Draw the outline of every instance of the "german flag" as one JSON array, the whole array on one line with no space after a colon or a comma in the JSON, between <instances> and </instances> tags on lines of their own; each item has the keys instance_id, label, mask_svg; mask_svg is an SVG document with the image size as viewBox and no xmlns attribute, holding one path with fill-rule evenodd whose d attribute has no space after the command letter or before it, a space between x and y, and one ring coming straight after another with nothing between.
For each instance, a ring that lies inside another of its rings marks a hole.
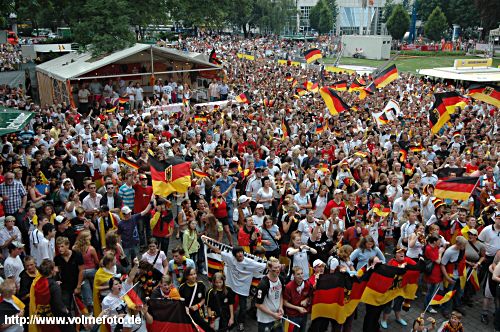
<instances>
[{"instance_id":1,"label":"german flag","mask_svg":"<svg viewBox=\"0 0 500 332\"><path fill-rule=\"evenodd\" d=\"M409 150L413 152L421 152L425 150L421 143L417 145L413 145L409 147Z\"/></svg>"},{"instance_id":2,"label":"german flag","mask_svg":"<svg viewBox=\"0 0 500 332\"><path fill-rule=\"evenodd\" d=\"M408 153L408 151L402 148L400 150L400 162L402 162L406 161Z\"/></svg>"},{"instance_id":3,"label":"german flag","mask_svg":"<svg viewBox=\"0 0 500 332\"><path fill-rule=\"evenodd\" d=\"M495 106L500 109L500 88L494 86L480 85L476 84L469 87L468 91L468 95L473 98Z\"/></svg>"},{"instance_id":4,"label":"german flag","mask_svg":"<svg viewBox=\"0 0 500 332\"><path fill-rule=\"evenodd\" d=\"M495 201L498 203L500 203L500 188L499 188L495 190L494 193Z\"/></svg>"},{"instance_id":5,"label":"german flag","mask_svg":"<svg viewBox=\"0 0 500 332\"><path fill-rule=\"evenodd\" d=\"M151 173L153 189L153 193L162 197L166 197L175 192L185 193L191 184L191 164L177 157L170 157L163 161L158 160L155 157L149 156L150 169Z\"/></svg>"},{"instance_id":6,"label":"german flag","mask_svg":"<svg viewBox=\"0 0 500 332\"><path fill-rule=\"evenodd\" d=\"M376 91L376 87L374 83L373 82L371 83L363 89L365 90L363 91L367 91L365 92L369 94L374 94Z\"/></svg>"},{"instance_id":7,"label":"german flag","mask_svg":"<svg viewBox=\"0 0 500 332\"><path fill-rule=\"evenodd\" d=\"M322 123L320 123L316 125L315 133L317 134L321 134L323 133L325 128L324 127Z\"/></svg>"},{"instance_id":8,"label":"german flag","mask_svg":"<svg viewBox=\"0 0 500 332\"><path fill-rule=\"evenodd\" d=\"M169 332L173 331L180 332L194 332L198 331L196 327L187 313L183 302L182 301L166 299L150 299L148 302L148 312L153 318L153 323L147 325L147 331L164 332Z\"/></svg>"},{"instance_id":9,"label":"german flag","mask_svg":"<svg viewBox=\"0 0 500 332\"><path fill-rule=\"evenodd\" d=\"M300 96L304 96L307 92L306 90L301 88L297 88L296 91L297 95Z\"/></svg>"},{"instance_id":10,"label":"german flag","mask_svg":"<svg viewBox=\"0 0 500 332\"><path fill-rule=\"evenodd\" d=\"M343 80L341 81L339 81L334 83L329 87L332 88L333 90L340 91L347 91L347 81Z\"/></svg>"},{"instance_id":11,"label":"german flag","mask_svg":"<svg viewBox=\"0 0 500 332\"><path fill-rule=\"evenodd\" d=\"M434 134L438 133L445 123L447 123L450 119L450 114L455 113L455 107L465 107L467 100L456 92L452 91L453 92L447 92L434 94L436 100L435 101L432 107L429 111L429 122L431 129Z\"/></svg>"},{"instance_id":12,"label":"german flag","mask_svg":"<svg viewBox=\"0 0 500 332\"><path fill-rule=\"evenodd\" d=\"M251 101L250 96L248 92L244 92L238 96L237 95L235 99L240 103L243 103L250 104Z\"/></svg>"},{"instance_id":13,"label":"german flag","mask_svg":"<svg viewBox=\"0 0 500 332\"><path fill-rule=\"evenodd\" d=\"M349 92L356 91L360 90L361 89L365 86L365 84L361 82L358 78L355 78L353 82L351 84L349 88Z\"/></svg>"},{"instance_id":14,"label":"german flag","mask_svg":"<svg viewBox=\"0 0 500 332\"><path fill-rule=\"evenodd\" d=\"M358 151L354 153L354 155L362 158L366 158L368 155L368 153L362 152L360 151Z\"/></svg>"},{"instance_id":15,"label":"german flag","mask_svg":"<svg viewBox=\"0 0 500 332\"><path fill-rule=\"evenodd\" d=\"M131 289L123 296L123 300L127 305L127 307L134 310L138 310L138 307L142 306L143 304L142 300L140 298L137 294L133 289Z\"/></svg>"},{"instance_id":16,"label":"german flag","mask_svg":"<svg viewBox=\"0 0 500 332\"><path fill-rule=\"evenodd\" d=\"M49 286L49 282L47 278L42 276L37 271L35 278L32 283L30 289L29 304L29 308L30 318L34 316L45 317L53 315L50 304L51 300L51 296ZM44 331L43 326L35 324L29 324L29 332ZM100 303L96 306L100 308Z\"/></svg>"},{"instance_id":17,"label":"german flag","mask_svg":"<svg viewBox=\"0 0 500 332\"><path fill-rule=\"evenodd\" d=\"M343 112L349 110L350 107L342 100L334 90L330 88L325 86L320 89L320 93L326 105L329 110L331 115L338 115L338 114Z\"/></svg>"},{"instance_id":18,"label":"german flag","mask_svg":"<svg viewBox=\"0 0 500 332\"><path fill-rule=\"evenodd\" d=\"M374 204L373 208L373 212L379 216L381 217L385 217L389 215L391 211L391 209L390 208L386 208L383 206L379 204Z\"/></svg>"},{"instance_id":19,"label":"german flag","mask_svg":"<svg viewBox=\"0 0 500 332\"><path fill-rule=\"evenodd\" d=\"M312 63L322 58L322 54L320 50L316 48L311 48L313 49L310 49L305 52L304 51L304 56L308 64Z\"/></svg>"},{"instance_id":20,"label":"german flag","mask_svg":"<svg viewBox=\"0 0 500 332\"><path fill-rule=\"evenodd\" d=\"M204 115L198 114L200 115L195 115L193 119L195 123L196 122L200 122L207 123L208 121L208 117Z\"/></svg>"},{"instance_id":21,"label":"german flag","mask_svg":"<svg viewBox=\"0 0 500 332\"><path fill-rule=\"evenodd\" d=\"M293 80L292 74L289 72L288 71L285 75L285 77L288 82L292 82Z\"/></svg>"},{"instance_id":22,"label":"german flag","mask_svg":"<svg viewBox=\"0 0 500 332\"><path fill-rule=\"evenodd\" d=\"M224 265L222 261L209 256L211 254L207 253L207 263L208 267L207 276L210 278L217 272L223 271L224 267Z\"/></svg>"},{"instance_id":23,"label":"german flag","mask_svg":"<svg viewBox=\"0 0 500 332\"><path fill-rule=\"evenodd\" d=\"M340 272L336 272L331 274L322 274L318 280L316 286L313 296L311 318L313 320L317 318L327 318L332 319L342 325L349 316L353 313L360 301L366 286L366 282L359 281L356 277L351 277L346 273Z\"/></svg>"},{"instance_id":24,"label":"german flag","mask_svg":"<svg viewBox=\"0 0 500 332\"><path fill-rule=\"evenodd\" d=\"M478 278L477 269L470 269L473 271L469 273L473 274L469 276L469 280L471 284L474 288L476 291L480 290L480 283Z\"/></svg>"},{"instance_id":25,"label":"german flag","mask_svg":"<svg viewBox=\"0 0 500 332\"><path fill-rule=\"evenodd\" d=\"M316 166L317 168L318 169L324 173L329 171L329 167L328 164L324 163L320 163Z\"/></svg>"},{"instance_id":26,"label":"german flag","mask_svg":"<svg viewBox=\"0 0 500 332\"><path fill-rule=\"evenodd\" d=\"M298 80L294 78L293 77L291 87L294 88L298 85Z\"/></svg>"},{"instance_id":27,"label":"german flag","mask_svg":"<svg viewBox=\"0 0 500 332\"><path fill-rule=\"evenodd\" d=\"M127 167L131 168L135 170L137 170L139 169L139 165L136 163L132 161L125 157L120 157L118 161L122 164L126 166Z\"/></svg>"},{"instance_id":28,"label":"german flag","mask_svg":"<svg viewBox=\"0 0 500 332\"><path fill-rule=\"evenodd\" d=\"M270 99L266 97L263 102L264 106L267 107L273 107L275 103L275 100L270 100Z\"/></svg>"},{"instance_id":29,"label":"german flag","mask_svg":"<svg viewBox=\"0 0 500 332\"><path fill-rule=\"evenodd\" d=\"M284 140L288 137L290 136L291 132L288 122L284 117L282 120L281 126L282 132L282 140Z\"/></svg>"},{"instance_id":30,"label":"german flag","mask_svg":"<svg viewBox=\"0 0 500 332\"><path fill-rule=\"evenodd\" d=\"M439 180L436 184L434 194L437 197L444 199L460 200L465 201L469 199L470 195L475 188L479 180L479 177L458 177L445 180Z\"/></svg>"},{"instance_id":31,"label":"german flag","mask_svg":"<svg viewBox=\"0 0 500 332\"><path fill-rule=\"evenodd\" d=\"M368 304L378 306L388 303L398 296L402 296L406 299L414 299L418 286L418 281L420 273L415 265L408 265L404 268L401 268L384 264L377 264L374 269L369 271L363 275L363 278L368 278L368 280L361 301Z\"/></svg>"},{"instance_id":32,"label":"german flag","mask_svg":"<svg viewBox=\"0 0 500 332\"><path fill-rule=\"evenodd\" d=\"M378 74L374 79L375 86L378 88L382 88L384 87L393 81L399 78L398 69L397 71L396 65L393 64Z\"/></svg>"},{"instance_id":33,"label":"german flag","mask_svg":"<svg viewBox=\"0 0 500 332\"><path fill-rule=\"evenodd\" d=\"M456 167L445 167L447 168L443 168L436 171L436 175L437 175L439 179L443 180L447 179L452 175L450 174L454 173L456 177L462 177L465 172L466 172L466 168Z\"/></svg>"},{"instance_id":34,"label":"german flag","mask_svg":"<svg viewBox=\"0 0 500 332\"><path fill-rule=\"evenodd\" d=\"M201 178L209 177L209 174L200 170L193 170L193 174L198 177Z\"/></svg>"},{"instance_id":35,"label":"german flag","mask_svg":"<svg viewBox=\"0 0 500 332\"><path fill-rule=\"evenodd\" d=\"M220 66L222 62L219 60L215 51L215 49L212 49L211 54L210 52L209 62L216 65Z\"/></svg>"},{"instance_id":36,"label":"german flag","mask_svg":"<svg viewBox=\"0 0 500 332\"><path fill-rule=\"evenodd\" d=\"M120 106L123 106L129 102L129 98L127 97L120 97L119 99L118 97L118 102Z\"/></svg>"},{"instance_id":37,"label":"german flag","mask_svg":"<svg viewBox=\"0 0 500 332\"><path fill-rule=\"evenodd\" d=\"M383 113L377 118L377 122L383 125L387 124L390 121L385 112L381 112Z\"/></svg>"},{"instance_id":38,"label":"german flag","mask_svg":"<svg viewBox=\"0 0 500 332\"><path fill-rule=\"evenodd\" d=\"M440 305L445 303L449 301L455 294L456 290L452 290L445 293L444 290L439 290L430 301L429 305Z\"/></svg>"},{"instance_id":39,"label":"german flag","mask_svg":"<svg viewBox=\"0 0 500 332\"><path fill-rule=\"evenodd\" d=\"M318 83L310 81L307 81L303 83L304 88L308 91L313 92L317 92L319 91L319 87Z\"/></svg>"}]
</instances>

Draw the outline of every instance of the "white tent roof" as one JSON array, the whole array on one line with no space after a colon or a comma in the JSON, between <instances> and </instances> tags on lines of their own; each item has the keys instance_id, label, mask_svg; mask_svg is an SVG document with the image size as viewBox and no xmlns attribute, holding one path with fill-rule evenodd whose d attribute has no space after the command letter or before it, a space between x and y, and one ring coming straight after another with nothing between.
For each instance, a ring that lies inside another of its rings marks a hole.
<instances>
[{"instance_id":1,"label":"white tent roof","mask_svg":"<svg viewBox=\"0 0 500 332\"><path fill-rule=\"evenodd\" d=\"M500 68L489 67L481 68L463 68L445 67L440 68L426 69L419 70L417 74L424 75L434 77L447 79L467 81L474 82L500 82Z\"/></svg>"},{"instance_id":2,"label":"white tent roof","mask_svg":"<svg viewBox=\"0 0 500 332\"><path fill-rule=\"evenodd\" d=\"M93 58L90 52L80 53L73 52L44 63L37 66L37 70L51 77L61 80L75 79L85 74L114 63L121 64L143 62L149 62L152 48L154 62L170 60L190 62L208 67L212 67L218 69L221 68L207 61L208 57L202 53L185 52L170 48L160 47L155 45L139 44L135 44L134 46L124 49L103 57Z\"/></svg>"}]
</instances>

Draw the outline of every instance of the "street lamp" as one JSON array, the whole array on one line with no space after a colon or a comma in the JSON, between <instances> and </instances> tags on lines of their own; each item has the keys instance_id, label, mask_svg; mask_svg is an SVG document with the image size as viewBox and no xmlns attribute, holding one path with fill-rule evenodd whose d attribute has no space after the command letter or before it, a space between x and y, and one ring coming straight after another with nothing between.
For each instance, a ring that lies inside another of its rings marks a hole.
<instances>
[{"instance_id":1,"label":"street lamp","mask_svg":"<svg viewBox=\"0 0 500 332\"><path fill-rule=\"evenodd\" d=\"M17 17L16 13L13 13L13 12L9 14L9 20L11 25L11 29L17 36L18 31L17 30Z\"/></svg>"}]
</instances>

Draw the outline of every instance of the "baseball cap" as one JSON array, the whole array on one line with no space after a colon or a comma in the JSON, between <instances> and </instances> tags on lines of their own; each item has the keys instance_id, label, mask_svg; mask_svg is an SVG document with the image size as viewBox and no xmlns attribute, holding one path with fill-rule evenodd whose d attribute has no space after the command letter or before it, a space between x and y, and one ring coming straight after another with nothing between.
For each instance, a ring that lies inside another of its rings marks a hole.
<instances>
[{"instance_id":1,"label":"baseball cap","mask_svg":"<svg viewBox=\"0 0 500 332\"><path fill-rule=\"evenodd\" d=\"M257 204L256 206L256 210L257 209L261 208L264 209L264 206L261 204Z\"/></svg>"},{"instance_id":2,"label":"baseball cap","mask_svg":"<svg viewBox=\"0 0 500 332\"><path fill-rule=\"evenodd\" d=\"M478 231L475 229L469 229L468 232L469 234L478 235Z\"/></svg>"},{"instance_id":3,"label":"baseball cap","mask_svg":"<svg viewBox=\"0 0 500 332\"><path fill-rule=\"evenodd\" d=\"M245 195L241 195L238 199L238 201L240 204L245 202L249 200L250 199L249 197Z\"/></svg>"},{"instance_id":4,"label":"baseball cap","mask_svg":"<svg viewBox=\"0 0 500 332\"><path fill-rule=\"evenodd\" d=\"M343 193L344 192L340 189L335 189L334 191L334 195L335 194Z\"/></svg>"},{"instance_id":5,"label":"baseball cap","mask_svg":"<svg viewBox=\"0 0 500 332\"><path fill-rule=\"evenodd\" d=\"M124 214L129 214L133 211L127 206L123 206L125 207L122 207L121 212Z\"/></svg>"},{"instance_id":6,"label":"baseball cap","mask_svg":"<svg viewBox=\"0 0 500 332\"><path fill-rule=\"evenodd\" d=\"M325 265L325 264L322 260L318 259L316 259L313 263L313 268L314 268L321 265Z\"/></svg>"},{"instance_id":7,"label":"baseball cap","mask_svg":"<svg viewBox=\"0 0 500 332\"><path fill-rule=\"evenodd\" d=\"M8 249L24 248L25 245L22 243L18 241L14 241L12 242L8 245Z\"/></svg>"},{"instance_id":8,"label":"baseball cap","mask_svg":"<svg viewBox=\"0 0 500 332\"><path fill-rule=\"evenodd\" d=\"M54 222L55 226L57 226L63 223L65 220L64 216L58 215L60 216L56 216Z\"/></svg>"}]
</instances>

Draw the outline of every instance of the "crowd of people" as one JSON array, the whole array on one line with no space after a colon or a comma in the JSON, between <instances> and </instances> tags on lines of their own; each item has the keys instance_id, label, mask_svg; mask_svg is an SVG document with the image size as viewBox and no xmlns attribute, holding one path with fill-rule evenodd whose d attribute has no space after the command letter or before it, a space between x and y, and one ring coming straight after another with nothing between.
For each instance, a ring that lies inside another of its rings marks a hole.
<instances>
[{"instance_id":1,"label":"crowd of people","mask_svg":"<svg viewBox=\"0 0 500 332\"><path fill-rule=\"evenodd\" d=\"M19 46L15 46L7 43L8 44L0 44L0 72L18 70L20 64L24 63L25 59L23 58L22 53Z\"/></svg>"},{"instance_id":2,"label":"crowd of people","mask_svg":"<svg viewBox=\"0 0 500 332\"><path fill-rule=\"evenodd\" d=\"M80 109L64 103L56 105L28 105L35 115L31 123L18 133L3 136L0 145L0 216L0 244L5 280L1 285L0 321L7 315L40 315L50 312L55 316L79 315L78 297L92 315L121 315L129 318L123 326L110 326L112 331L144 331L152 318L146 305L132 308L122 298L138 282L137 293L143 298L169 298L184 301L194 321L206 331L249 330L247 312L255 308L259 331L282 331L283 316L301 326L299 332L311 325L309 316L316 283L324 273L352 273L381 264L403 267L424 260L430 267L422 275L417 296L425 298L424 307L414 306L411 310L424 311L438 289L456 291L453 299L440 306L429 306L424 316L412 322L404 320L402 297L380 307L366 306L363 331L377 331L402 326L409 331L437 330L438 310L444 318L441 331L464 331L460 318L468 313L466 307L482 302L481 322L500 331L500 313L491 313L500 281L500 213L495 195L499 182L500 116L497 108L471 98L463 109L457 110L438 134L432 134L427 118L436 93L455 90L465 94L465 88L400 72L400 78L364 99L349 90L338 93L352 108L333 117L317 92L298 96L290 78L330 85L337 81L372 80L368 75L324 72L319 66L293 66L275 61L314 45L268 38L243 39L232 36L207 35L183 39L179 47L194 52L216 52L224 68L208 87L210 101L229 100L227 106L213 109L192 107L173 114L143 107L172 103L172 93L190 99L189 82L155 83L153 96L131 99L143 87L133 82L93 82L79 89ZM154 195L148 157L151 152L159 160L174 156L190 162L194 173L189 191L164 197ZM453 175L479 176L478 186L466 202L437 198L433 193L441 171L448 169ZM391 98L399 102L402 114L384 125L377 125L371 114L380 111ZM207 272L204 247L220 253L226 269L210 276L210 283L204 282ZM341 324L327 320L311 330L353 331L354 314ZM30 306L30 302L40 298L32 284L36 278L47 278L49 301ZM108 113L106 104L113 95L129 97L129 105ZM461 284L465 266L469 274L476 270L481 290L475 289L471 279ZM250 290L254 272L267 270L255 291ZM207 238L231 245L232 253L221 252ZM267 257L267 263L259 263L244 256L244 252ZM241 92L248 94L248 104L233 101ZM7 331L22 331L22 326L2 324ZM254 54L255 61L237 57L238 53ZM119 162L122 157L138 165L131 168ZM109 94L109 98L96 98L95 91ZM24 106L22 93L12 99ZM139 316L143 322L137 325L131 318ZM10 300L15 294L25 305ZM193 121L200 114L208 121ZM400 151L409 151L404 159ZM281 126L286 120L289 130ZM421 152L409 147L422 147Z\"/></svg>"}]
</instances>

